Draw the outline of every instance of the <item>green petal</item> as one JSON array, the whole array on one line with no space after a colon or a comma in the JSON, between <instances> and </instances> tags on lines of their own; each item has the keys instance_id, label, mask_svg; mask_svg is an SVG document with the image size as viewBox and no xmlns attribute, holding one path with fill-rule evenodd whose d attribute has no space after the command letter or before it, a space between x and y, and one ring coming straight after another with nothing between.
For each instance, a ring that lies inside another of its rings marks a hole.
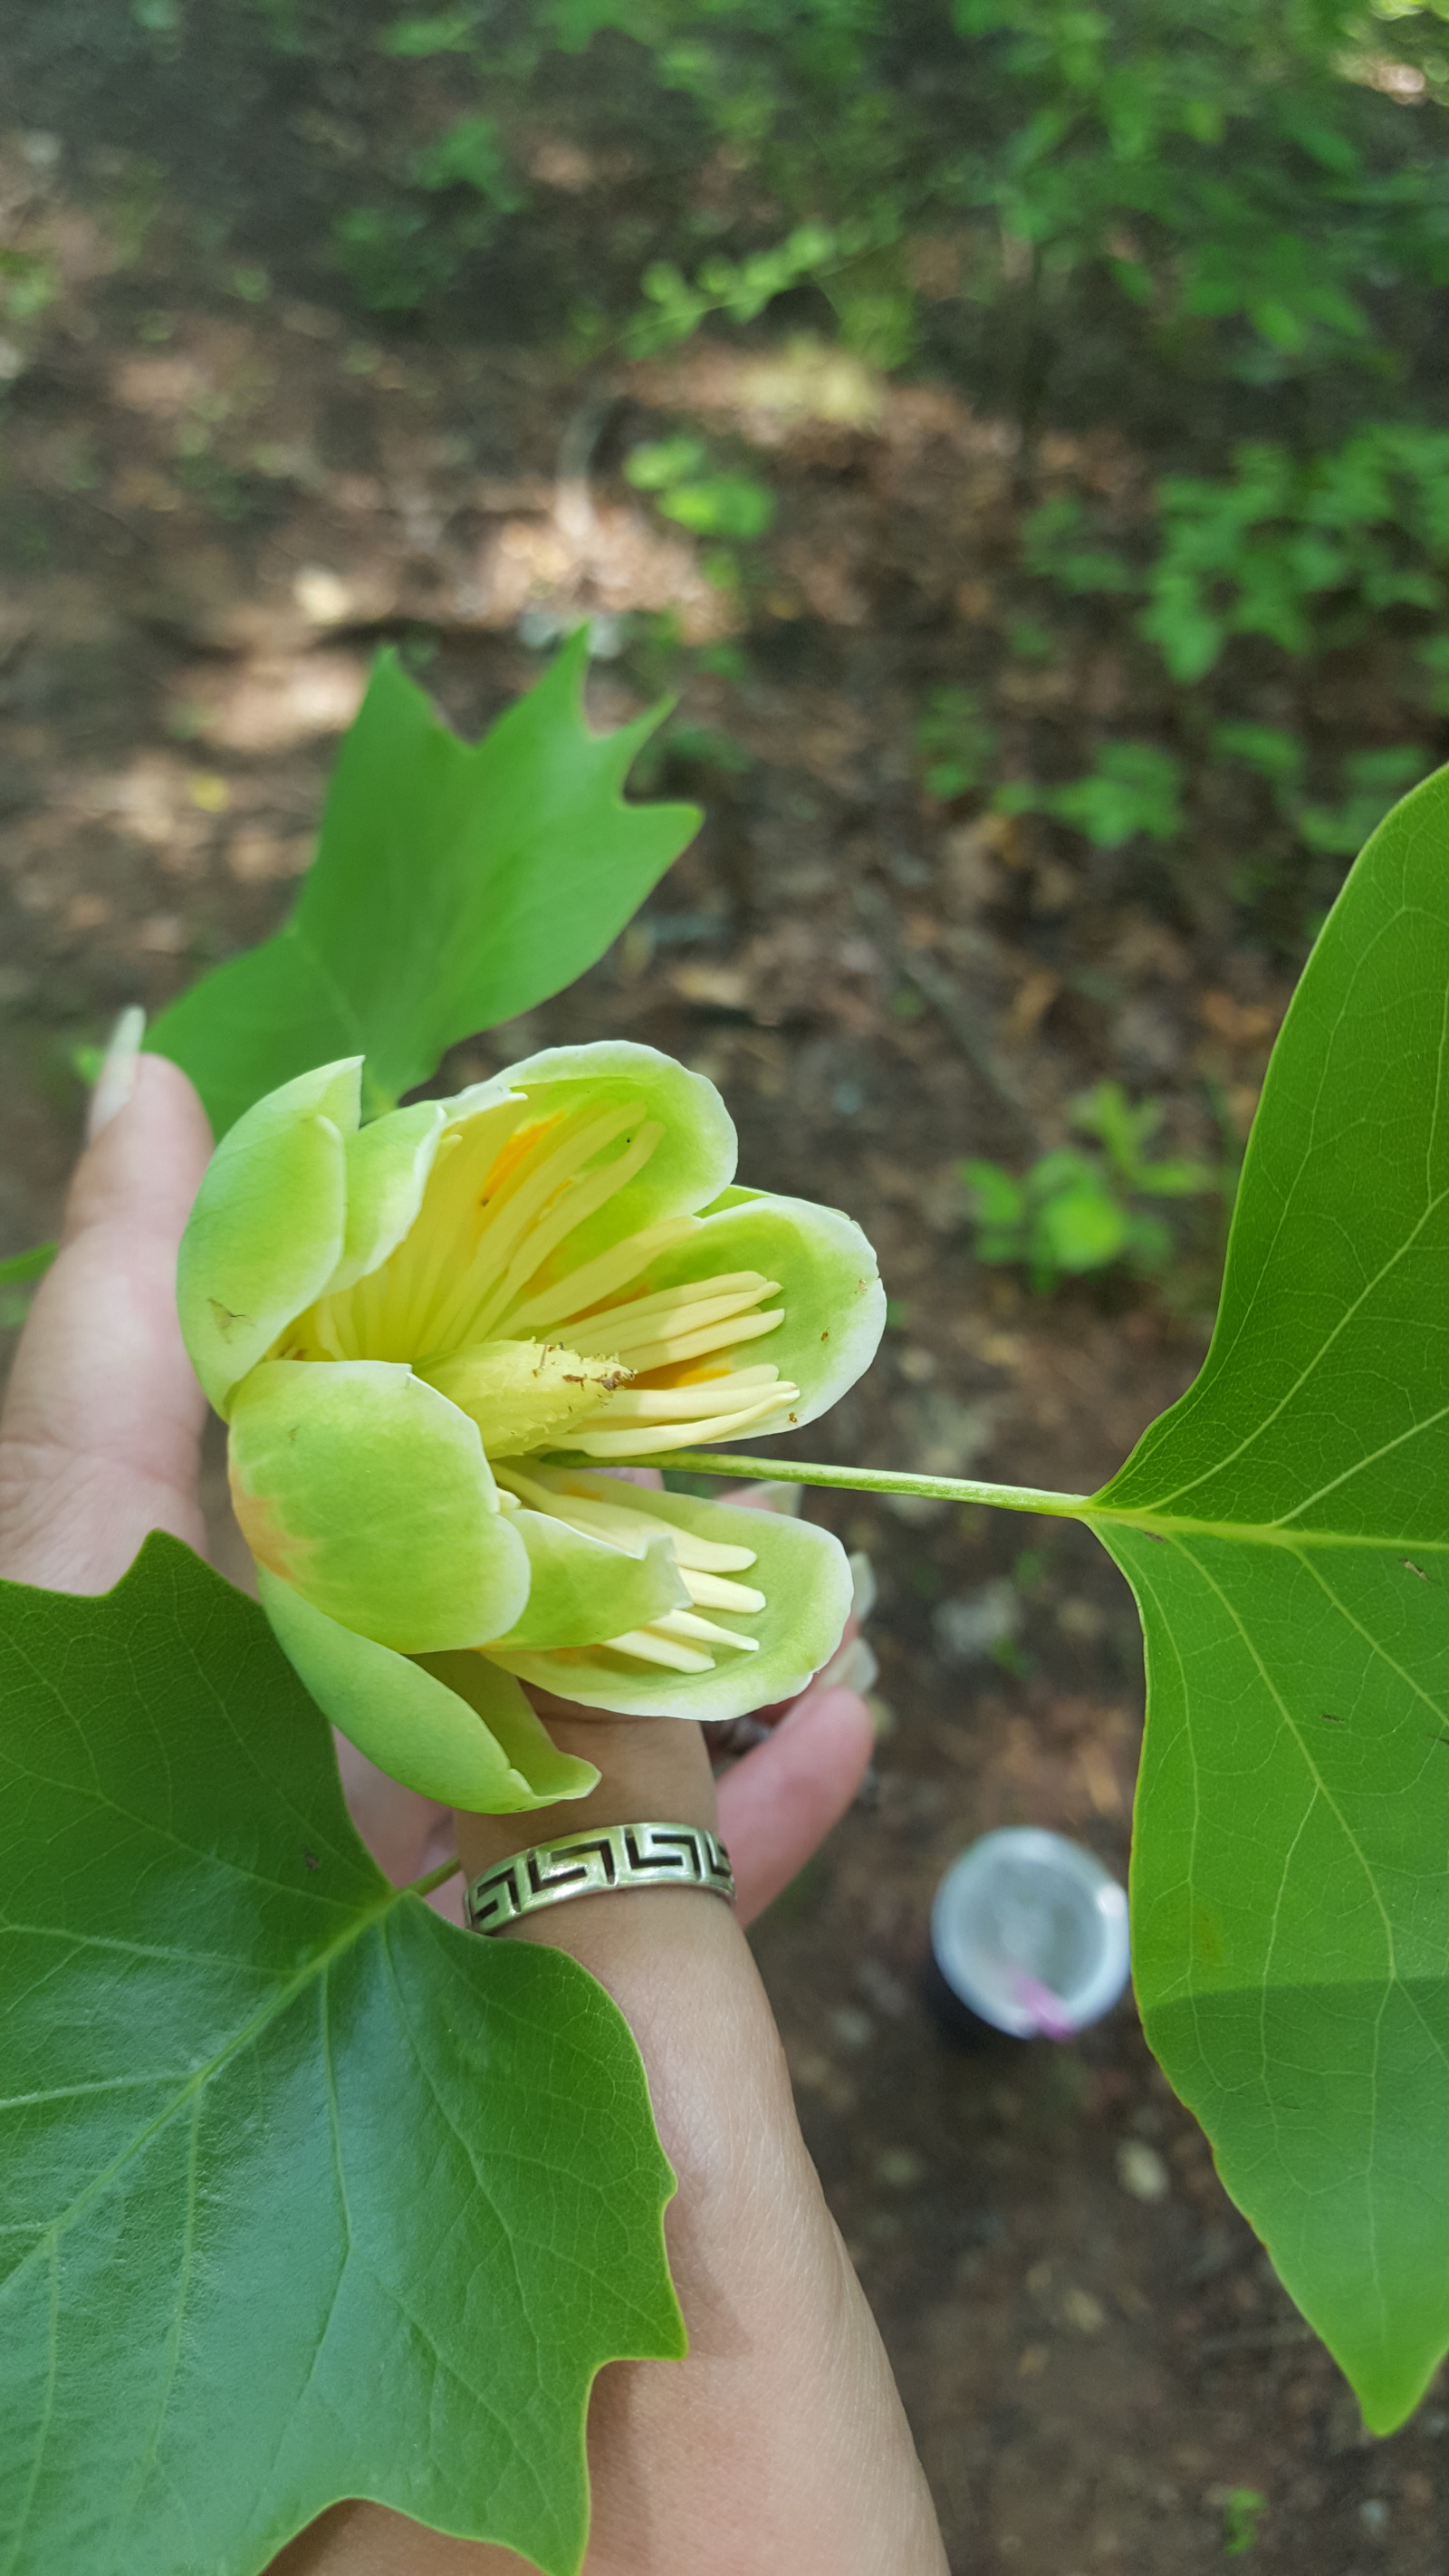
<instances>
[{"instance_id":1,"label":"green petal","mask_svg":"<svg viewBox=\"0 0 1449 2576\"><path fill-rule=\"evenodd\" d=\"M514 1776L525 1785L527 1796L472 1801L454 1800L453 1804L471 1804L481 1812L503 1812L583 1796L597 1784L601 1775L592 1763L558 1750L518 1681L491 1661L488 1650L427 1656L416 1660L419 1666L473 1707L505 1752Z\"/></svg>"},{"instance_id":2,"label":"green petal","mask_svg":"<svg viewBox=\"0 0 1449 2576\"><path fill-rule=\"evenodd\" d=\"M185 1344L203 1386L218 1411L226 1412L230 1393L290 1322L321 1293L343 1253L346 1219L345 1138L357 1129L361 1058L319 1067L266 1096L230 1128L207 1168L184 1234L178 1260L178 1310Z\"/></svg>"},{"instance_id":3,"label":"green petal","mask_svg":"<svg viewBox=\"0 0 1449 2576\"><path fill-rule=\"evenodd\" d=\"M873 1249L861 1228L841 1212L815 1203L771 1194L751 1194L705 1218L690 1240L660 1255L629 1293L651 1293L700 1279L751 1270L780 1283L780 1291L762 1301L767 1309L784 1308L783 1321L774 1331L741 1347L739 1366L773 1365L800 1389L800 1399L748 1428L751 1441L809 1422L827 1410L872 1364L885 1325L885 1298ZM649 1454L648 1433L641 1433L638 1455ZM561 1450L569 1446L566 1430L555 1444ZM556 1327L562 1339L567 1336L567 1322Z\"/></svg>"},{"instance_id":4,"label":"green petal","mask_svg":"<svg viewBox=\"0 0 1449 2576\"><path fill-rule=\"evenodd\" d=\"M590 1766L557 1754L516 1683L473 1656L438 1657L436 1673L328 1618L287 1584L261 1568L258 1579L261 1603L285 1653L322 1711L371 1761L413 1790L446 1804L478 1812L514 1812L585 1792L598 1776ZM486 1675L481 1690L462 1693L450 1686L451 1666L465 1663ZM562 1765L570 1774L567 1786L559 1778Z\"/></svg>"},{"instance_id":5,"label":"green petal","mask_svg":"<svg viewBox=\"0 0 1449 2576\"><path fill-rule=\"evenodd\" d=\"M235 1396L229 1467L238 1519L258 1561L334 1620L404 1654L476 1645L511 1629L528 1599L529 1559L524 1543L501 1510L476 1425L403 1366L377 1362L315 1363L268 1362L257 1368Z\"/></svg>"},{"instance_id":6,"label":"green petal","mask_svg":"<svg viewBox=\"0 0 1449 2576\"><path fill-rule=\"evenodd\" d=\"M639 1557L585 1535L546 1514L524 1508L508 1518L528 1549L533 1578L523 1615L507 1635L490 1643L489 1651L543 1650L586 1645L629 1631L672 1608L689 1606L690 1595L678 1572L666 1534L661 1532Z\"/></svg>"},{"instance_id":7,"label":"green petal","mask_svg":"<svg viewBox=\"0 0 1449 2576\"><path fill-rule=\"evenodd\" d=\"M434 1100L391 1112L346 1137L346 1230L342 1257L327 1284L327 1294L341 1291L378 1268L408 1232L417 1217L446 1118L442 1104Z\"/></svg>"},{"instance_id":8,"label":"green petal","mask_svg":"<svg viewBox=\"0 0 1449 2576\"><path fill-rule=\"evenodd\" d=\"M845 1554L830 1532L787 1516L621 1486L617 1480L569 1470L541 1471L530 1462L529 1474L559 1490L577 1491L730 1546L752 1549L757 1561L744 1579L766 1594L767 1607L756 1615L741 1615L710 1608L709 1620L759 1640L759 1652L736 1655L725 1649L712 1671L686 1676L627 1665L623 1658L585 1647L552 1654L487 1650L522 1680L590 1706L628 1714L652 1714L704 1719L730 1718L795 1695L830 1657L839 1641L851 1603L852 1582Z\"/></svg>"},{"instance_id":9,"label":"green petal","mask_svg":"<svg viewBox=\"0 0 1449 2576\"><path fill-rule=\"evenodd\" d=\"M547 1050L510 1068L494 1080L444 1104L451 1121L496 1103L509 1092L523 1092L535 1110L552 1114L583 1105L603 1107L637 1100L665 1130L647 1164L596 1216L569 1235L566 1264L569 1269L660 1218L692 1214L710 1204L732 1180L737 1154L737 1134L715 1086L653 1048L621 1040Z\"/></svg>"}]
</instances>

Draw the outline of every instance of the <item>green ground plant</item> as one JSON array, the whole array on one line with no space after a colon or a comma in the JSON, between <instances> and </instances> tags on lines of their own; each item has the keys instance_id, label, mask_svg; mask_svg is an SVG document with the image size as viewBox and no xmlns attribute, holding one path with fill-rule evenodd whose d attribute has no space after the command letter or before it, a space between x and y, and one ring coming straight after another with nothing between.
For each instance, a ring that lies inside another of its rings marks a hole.
<instances>
[{"instance_id":1,"label":"green ground plant","mask_svg":"<svg viewBox=\"0 0 1449 2576\"><path fill-rule=\"evenodd\" d=\"M1020 562L1038 594L1008 628L1017 657L1049 664L1073 607L1156 656L1178 697L1162 740L1109 743L1088 776L1052 781L1037 807L1105 848L1179 842L1174 809L1194 806L1211 725L1265 721L1250 698L1267 656L1304 678L1374 642L1405 712L1386 737L1319 741L1306 707L1291 720L1305 760L1281 796L1262 769L1275 852L1237 873L1261 905L1285 876L1305 889L1278 902L1288 946L1332 891L1331 870L1406 773L1399 750L1449 711L1449 435L1441 426L1440 356L1449 309L1449 36L1440 10L1380 0L953 0L793 0L498 0L493 8L400 9L394 0L251 0L220 29L170 0L134 14L119 45L201 110L174 122L177 185L192 187L228 293L343 290L395 328L475 329L480 312L564 344L593 368L775 319L832 333L873 367L940 370L1018 425L1028 503L1039 430L1130 419L1152 497L1112 501L1048 488L1025 513ZM205 119L234 74L291 138L273 213L236 221L212 188ZM732 550L767 533L768 503L739 469L703 466L658 489L659 505L702 536L714 574L733 581ZM255 506L247 479L201 453L181 478L206 505L238 518ZM981 753L921 742L922 765L971 794L986 780ZM46 288L22 239L0 290L15 311ZM47 58L40 27L6 35L20 71ZM145 158L149 221L159 174ZM922 720L949 733L949 707Z\"/></svg>"},{"instance_id":2,"label":"green ground plant","mask_svg":"<svg viewBox=\"0 0 1449 2576\"><path fill-rule=\"evenodd\" d=\"M1449 664L1449 432L1380 422L1367 424L1338 446L1300 457L1280 442L1256 441L1238 447L1224 476L1167 476L1154 489L1148 511L1130 531L1113 535L1076 494L1057 494L1026 517L1021 538L1024 568L1070 594L1116 595L1136 600L1135 630L1157 649L1173 682L1190 687L1212 673L1236 638L1258 638L1295 662L1309 662L1389 632L1405 640L1425 705L1438 710Z\"/></svg>"},{"instance_id":3,"label":"green ground plant","mask_svg":"<svg viewBox=\"0 0 1449 2576\"><path fill-rule=\"evenodd\" d=\"M1277 443L1256 442L1237 449L1230 474L1221 478L1168 476L1158 489L1159 541L1146 578L1140 632L1158 647L1173 678L1189 684L1207 675L1233 636L1259 636L1301 659L1361 642L1393 611L1418 648L1423 667L1437 678L1449 630L1449 432L1373 422L1339 446L1302 458Z\"/></svg>"},{"instance_id":4,"label":"green ground plant","mask_svg":"<svg viewBox=\"0 0 1449 2576\"><path fill-rule=\"evenodd\" d=\"M1205 1198L1222 1192L1224 1174L1212 1165L1190 1157L1153 1157L1146 1151L1165 1119L1163 1104L1149 1100L1134 1105L1119 1085L1105 1080L1069 1104L1072 1125L1095 1140L1094 1149L1060 1148L1041 1156L1020 1176L979 1158L963 1162L960 1173L974 1205L976 1258L989 1265L1023 1267L1034 1290L1047 1293L1064 1279L1118 1266L1150 1277L1167 1271L1178 1251L1175 1233L1153 1202Z\"/></svg>"},{"instance_id":5,"label":"green ground plant","mask_svg":"<svg viewBox=\"0 0 1449 2576\"><path fill-rule=\"evenodd\" d=\"M1121 602L1111 611L1159 656L1177 698L1182 733L1201 738L1202 689L1211 680L1229 699L1268 653L1307 687L1316 673L1369 644L1394 656L1406 714L1428 730L1449 708L1449 433L1400 423L1368 422L1334 447L1301 457L1279 441L1238 446L1225 475L1166 476L1134 513L1058 492L1026 516L1022 530L1023 568L1057 594ZM1307 732L1235 717L1211 727L1199 753L1205 769L1244 771L1264 783L1273 815L1312 858L1347 859L1432 758L1420 742L1316 746ZM1105 748L1092 776L1060 787L1008 782L996 800L1007 810L1044 812L1109 848L1138 833L1168 844L1181 836L1187 767L1164 747L1118 743Z\"/></svg>"},{"instance_id":6,"label":"green ground plant","mask_svg":"<svg viewBox=\"0 0 1449 2576\"><path fill-rule=\"evenodd\" d=\"M1244 2487L1231 2490L1223 2504L1223 2555L1229 2558L1244 2555L1255 2547L1258 2536L1258 2524L1267 2500L1260 2491Z\"/></svg>"},{"instance_id":7,"label":"green ground plant","mask_svg":"<svg viewBox=\"0 0 1449 2576\"><path fill-rule=\"evenodd\" d=\"M1061 401L1116 407L1124 361L1155 376L1160 410L1194 438L1289 392L1312 448L1310 388L1332 380L1329 415L1364 417L1388 378L1414 417L1432 383L1448 268L1449 182L1437 124L1449 86L1449 42L1435 10L1386 11L1356 0L1137 0L1129 11L1061 0L807 0L503 0L492 9L398 11L395 0L252 0L220 31L179 0L147 0L93 72L112 86L127 50L177 83L209 46L218 100L238 76L264 87L307 148L291 208L279 201L270 237L236 249L300 280L298 263L339 262L363 302L386 314L463 309L513 282L551 329L570 307L591 344L641 351L687 337L711 316L748 325L781 298L805 299L874 365L918 356L966 375L992 404L1036 421ZM628 151L615 224L591 227L588 259L540 302L536 234L551 183L537 159L539 133L561 135L588 165ZM48 58L39 28L14 37L19 74Z\"/></svg>"},{"instance_id":8,"label":"green ground plant","mask_svg":"<svg viewBox=\"0 0 1449 2576\"><path fill-rule=\"evenodd\" d=\"M1428 764L1423 750L1413 745L1390 746L1374 751L1347 754L1341 765L1338 801L1314 801L1307 789L1308 750L1299 738L1280 729L1249 725L1228 725L1216 729L1212 749L1222 761L1241 765L1267 781L1277 810L1307 848L1331 857L1351 857L1399 797L1423 774Z\"/></svg>"},{"instance_id":9,"label":"green ground plant","mask_svg":"<svg viewBox=\"0 0 1449 2576\"><path fill-rule=\"evenodd\" d=\"M1008 781L995 792L995 809L1008 814L1040 813L1081 832L1094 847L1115 851L1139 836L1160 844L1178 840L1183 828L1182 790L1184 773L1181 761L1157 744L1121 741L1102 746L1092 770L1078 779L1054 786L1030 781Z\"/></svg>"},{"instance_id":10,"label":"green ground plant","mask_svg":"<svg viewBox=\"0 0 1449 2576\"><path fill-rule=\"evenodd\" d=\"M772 488L756 475L718 466L703 440L685 432L668 439L638 443L625 458L624 477L637 489L648 493L662 514L698 536L745 543L764 535L774 522L777 504Z\"/></svg>"},{"instance_id":11,"label":"green ground plant","mask_svg":"<svg viewBox=\"0 0 1449 2576\"><path fill-rule=\"evenodd\" d=\"M996 731L984 713L979 692L959 687L941 687L930 692L915 729L915 745L925 791L933 800L944 803L980 789L989 777L997 751Z\"/></svg>"}]
</instances>

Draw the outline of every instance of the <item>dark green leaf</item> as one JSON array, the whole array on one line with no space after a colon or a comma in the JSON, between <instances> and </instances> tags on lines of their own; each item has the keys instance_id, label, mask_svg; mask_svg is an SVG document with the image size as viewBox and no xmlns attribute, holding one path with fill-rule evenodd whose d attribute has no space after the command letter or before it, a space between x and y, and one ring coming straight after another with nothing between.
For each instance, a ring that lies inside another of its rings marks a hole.
<instances>
[{"instance_id":1,"label":"dark green leaf","mask_svg":"<svg viewBox=\"0 0 1449 2576\"><path fill-rule=\"evenodd\" d=\"M1201 1376L1093 1503L1091 1518L1136 1589L1147 1639L1150 1710L1137 1817L1134 1950L1138 1992L1152 2046L1211 2136L1224 2182L1264 2237L1285 2284L1351 2376L1373 2428L1387 2431L1413 2407L1449 2343L1449 1876L1449 772L1441 772L1395 809L1363 852L1309 962L1276 1048L1244 1167L1217 1330Z\"/></svg>"},{"instance_id":2,"label":"dark green leaf","mask_svg":"<svg viewBox=\"0 0 1449 2576\"><path fill-rule=\"evenodd\" d=\"M327 1730L253 1606L171 1539L153 1537L120 1587L98 1601L0 1586L0 1969L6 1994L0 2134L0 2537L7 2576L249 2576L332 2499L366 2495L457 2534L506 2543L557 2576L578 2567L587 2523L582 2429L591 2376L611 2356L677 2354L682 2336L665 2265L659 2215L670 2187L633 2041L607 1996L563 1954L466 1936L381 1878L347 1822Z\"/></svg>"},{"instance_id":3,"label":"dark green leaf","mask_svg":"<svg viewBox=\"0 0 1449 2576\"><path fill-rule=\"evenodd\" d=\"M430 1076L450 1044L529 1009L576 978L601 955L698 827L697 809L682 805L625 805L620 790L637 751L662 718L662 707L603 738L589 733L581 709L587 638L581 632L538 684L474 747L459 742L391 652L380 657L364 705L342 748L326 806L319 849L292 917L277 936L210 973L160 1017L149 1043L181 1064L197 1084L218 1135L264 1092L317 1063L364 1052L369 1109L381 1110Z\"/></svg>"}]
</instances>

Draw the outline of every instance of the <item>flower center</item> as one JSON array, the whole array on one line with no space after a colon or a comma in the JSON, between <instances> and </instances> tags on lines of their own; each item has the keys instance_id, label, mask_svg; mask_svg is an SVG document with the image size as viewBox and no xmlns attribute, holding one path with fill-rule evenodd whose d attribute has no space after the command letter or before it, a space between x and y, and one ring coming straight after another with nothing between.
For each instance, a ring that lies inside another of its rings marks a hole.
<instances>
[{"instance_id":1,"label":"flower center","mask_svg":"<svg viewBox=\"0 0 1449 2576\"><path fill-rule=\"evenodd\" d=\"M539 1445L557 1445L575 1418L588 1414L630 1374L610 1359L584 1358L560 1345L516 1340L478 1343L433 1362L414 1362L414 1371L478 1424L487 1453L507 1455L525 1452Z\"/></svg>"},{"instance_id":2,"label":"flower center","mask_svg":"<svg viewBox=\"0 0 1449 2576\"><path fill-rule=\"evenodd\" d=\"M604 1464L743 1433L788 1411L799 1391L768 1362L734 1365L744 1346L774 1334L786 1317L775 1279L745 1270L651 1287L648 1274L701 1233L697 1216L659 1218L608 1242L606 1210L648 1164L664 1133L637 1098L594 1099L550 1114L516 1098L481 1110L444 1134L416 1221L388 1260L352 1287L322 1299L281 1338L274 1355L294 1359L403 1362L478 1424L504 1507L542 1511L633 1556L661 1534L661 1520L631 1507L612 1480L541 1464L537 1452L571 1451ZM565 1693L569 1659L583 1653L684 1674L708 1672L721 1655L754 1653L759 1642L735 1622L763 1611L765 1594L736 1578L756 1562L753 1551L705 1540L665 1523L690 1603L595 1648L551 1650Z\"/></svg>"},{"instance_id":3,"label":"flower center","mask_svg":"<svg viewBox=\"0 0 1449 2576\"><path fill-rule=\"evenodd\" d=\"M483 1109L445 1135L414 1226L389 1259L354 1287L322 1300L285 1335L277 1355L298 1359L379 1359L408 1364L478 1422L489 1457L522 1455L540 1447L568 1447L600 1461L625 1459L743 1433L790 1408L799 1391L770 1364L732 1365L743 1345L772 1334L785 1319L776 1281L749 1270L652 1289L640 1285L654 1264L686 1244L701 1227L695 1216L658 1219L599 1249L597 1219L648 1163L665 1132L639 1099L596 1100L540 1117L524 1099Z\"/></svg>"}]
</instances>

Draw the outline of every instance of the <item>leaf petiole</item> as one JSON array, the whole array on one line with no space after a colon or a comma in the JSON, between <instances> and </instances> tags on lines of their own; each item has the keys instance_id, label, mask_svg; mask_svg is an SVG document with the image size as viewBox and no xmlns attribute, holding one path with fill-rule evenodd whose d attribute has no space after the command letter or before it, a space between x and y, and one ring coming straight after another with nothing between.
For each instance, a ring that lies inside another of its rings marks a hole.
<instances>
[{"instance_id":1,"label":"leaf petiole","mask_svg":"<svg viewBox=\"0 0 1449 2576\"><path fill-rule=\"evenodd\" d=\"M1082 1517L1090 1515L1091 1497L1038 1488L938 1477L901 1471L863 1469L718 1452L677 1450L663 1456L632 1461L635 1465L685 1473L714 1475L745 1481L771 1480L815 1486L913 1495L1061 1517Z\"/></svg>"},{"instance_id":2,"label":"leaf petiole","mask_svg":"<svg viewBox=\"0 0 1449 2576\"><path fill-rule=\"evenodd\" d=\"M455 1855L415 1881L407 1883L404 1892L424 1899L462 1869L461 1859Z\"/></svg>"}]
</instances>

